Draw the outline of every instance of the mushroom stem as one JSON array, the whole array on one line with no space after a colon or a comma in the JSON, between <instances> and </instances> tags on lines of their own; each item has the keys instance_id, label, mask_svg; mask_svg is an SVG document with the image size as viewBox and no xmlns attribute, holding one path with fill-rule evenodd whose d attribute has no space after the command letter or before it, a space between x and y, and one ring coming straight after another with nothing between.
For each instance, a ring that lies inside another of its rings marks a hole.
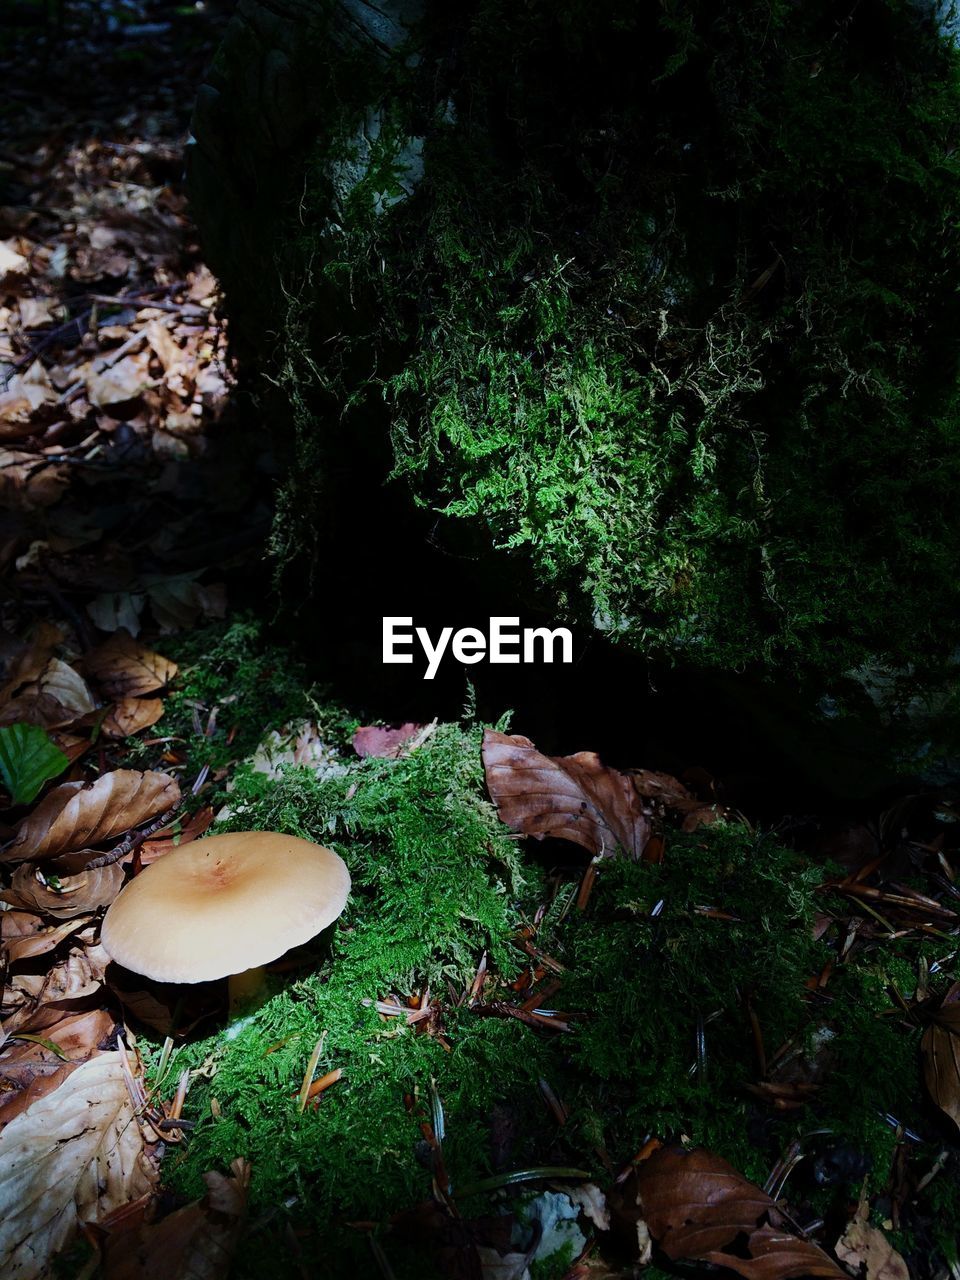
<instances>
[{"instance_id":1,"label":"mushroom stem","mask_svg":"<svg viewBox=\"0 0 960 1280\"><path fill-rule=\"evenodd\" d=\"M237 974L230 975L228 980L229 1010L231 1017L252 1010L264 1002L267 992L265 969L261 966L248 969Z\"/></svg>"}]
</instances>

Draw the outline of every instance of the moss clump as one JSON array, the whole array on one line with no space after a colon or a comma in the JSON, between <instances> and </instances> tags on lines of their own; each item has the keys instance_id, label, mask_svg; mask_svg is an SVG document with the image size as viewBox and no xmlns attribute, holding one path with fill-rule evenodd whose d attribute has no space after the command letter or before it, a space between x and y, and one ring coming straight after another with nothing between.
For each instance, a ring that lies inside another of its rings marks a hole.
<instances>
[{"instance_id":1,"label":"moss clump","mask_svg":"<svg viewBox=\"0 0 960 1280\"><path fill-rule=\"evenodd\" d=\"M449 1007L444 1028L453 1052L398 1020L385 1023L369 1003L393 994L406 997L429 987L449 1006L448 981L460 993L472 979L484 950L499 973L513 973L521 960L511 941L522 897L536 873L522 874L516 846L482 795L478 732L439 728L429 746L406 760L358 762L348 776L319 781L308 771L290 768L279 781L241 773L231 800L233 826L284 830L333 845L348 862L355 890L328 957L313 973L285 988L233 1038L221 1035L179 1050L172 1069L210 1061L215 1074L197 1079L190 1093L190 1115L201 1120L185 1153L168 1161L167 1176L180 1191L199 1195L202 1171L242 1153L254 1162L254 1214L297 1197L294 1219L322 1225L305 1248L340 1257L344 1274L370 1260L365 1240L342 1225L344 1220L384 1218L429 1196L430 1175L418 1158L419 1122L430 1115L432 1082L448 1117L445 1156L453 1181L460 1186L489 1169L489 1112L501 1097L534 1099L543 1048L520 1023L476 1018ZM321 1033L326 1034L319 1072L342 1066L345 1075L316 1110L298 1117L294 1100L311 1051ZM534 1145L544 1125L538 1110L529 1140ZM250 1275L263 1264L254 1241ZM264 1257L277 1246L269 1232L263 1239ZM221 1119L210 1113L210 1099L218 1099Z\"/></svg>"},{"instance_id":2,"label":"moss clump","mask_svg":"<svg viewBox=\"0 0 960 1280\"><path fill-rule=\"evenodd\" d=\"M752 1006L771 1051L795 1036L804 1048L809 1024L803 983L823 966L826 951L811 936L814 889L823 876L771 840L731 826L718 828L703 836L673 835L662 866L619 861L603 867L589 912L564 923L558 937L559 953L570 968L569 992L565 983L564 1000L590 1012L577 1034L573 1058L584 1072L583 1102L604 1116L606 1095L619 1099L615 1116L604 1122L615 1141L611 1122L640 1140L645 1133L683 1134L719 1152L751 1177L766 1178L770 1149L756 1146L748 1119L752 1109L745 1087L759 1078L748 1009ZM737 918L714 918L703 913L712 909Z\"/></svg>"},{"instance_id":3,"label":"moss clump","mask_svg":"<svg viewBox=\"0 0 960 1280\"><path fill-rule=\"evenodd\" d=\"M648 652L728 669L756 663L834 676L876 658L921 676L938 668L960 636L957 526L950 513L960 478L956 343L960 255L953 227L959 180L960 56L908 0L870 0L840 17L829 0L806 4L682 0L664 5L487 0L463 9L430 4L421 25L391 58L351 43L309 86L323 129L274 218L276 326L289 322L278 378L293 410L297 439L276 544L283 555L336 528L338 501L352 502L390 462L417 502L438 513L436 541L513 561L518 575L552 601Z\"/></svg>"},{"instance_id":4,"label":"moss clump","mask_svg":"<svg viewBox=\"0 0 960 1280\"><path fill-rule=\"evenodd\" d=\"M878 1181L888 1173L893 1137L878 1111L917 1127L916 1033L889 1016L888 983L904 988L907 954L878 948L862 969L848 965L818 997L804 987L830 954L810 933L821 873L772 840L733 825L668 837L665 861L658 866L615 860L604 863L586 913L563 912L571 885L554 898L535 941L564 966L561 989L550 1002L571 1012L571 1034L544 1033L512 1018L489 1017L455 999L471 984L484 951L491 969L481 1000L520 1003L510 984L532 963L516 932L546 898L544 875L498 821L483 789L479 729L445 725L406 759L346 762L344 774L319 779L306 769L287 768L278 780L242 768L231 796L231 827L284 830L334 846L349 864L355 890L327 954L317 949L253 1019L176 1050L168 1079L189 1065L194 1071L186 1114L197 1126L165 1165L167 1181L188 1196L202 1193L202 1172L243 1154L253 1161L252 1216L258 1227L243 1249L238 1275L260 1275L271 1255L285 1251L285 1225L295 1225L305 1257L338 1276L368 1266L367 1242L349 1222L385 1222L429 1196L431 1175L421 1127L439 1100L445 1117L444 1158L456 1193L506 1168L576 1165L605 1180L604 1160L620 1165L653 1133L704 1142L760 1182L796 1136L826 1127L820 1146L851 1145L871 1158ZM745 1088L759 1078L747 1002L758 1018L770 1056L788 1041L825 1070L823 1091L804 1113L769 1113ZM436 1035L380 1017L372 1001L418 995L428 987L442 1011ZM294 1100L311 1050L324 1035L318 1074L340 1066L344 1073L317 1108L299 1117ZM396 1274L429 1275L423 1238L409 1255L401 1234L390 1232L383 1241ZM539 1082L546 1081L570 1112L561 1129L545 1103ZM461 1203L466 1217L491 1211L489 1197L469 1193ZM884 1068L873 1077L863 1070L865 1044Z\"/></svg>"},{"instance_id":5,"label":"moss clump","mask_svg":"<svg viewBox=\"0 0 960 1280\"><path fill-rule=\"evenodd\" d=\"M157 732L196 770L208 764L214 773L253 753L268 728L311 715L323 719L325 727L335 731L345 727L348 719L336 708L317 706L305 670L288 651L269 642L262 625L251 616L240 616L225 624L215 624L163 640L163 653L178 663L180 669L164 705L164 715ZM128 743L132 763L156 753L156 746L148 747L138 740Z\"/></svg>"}]
</instances>

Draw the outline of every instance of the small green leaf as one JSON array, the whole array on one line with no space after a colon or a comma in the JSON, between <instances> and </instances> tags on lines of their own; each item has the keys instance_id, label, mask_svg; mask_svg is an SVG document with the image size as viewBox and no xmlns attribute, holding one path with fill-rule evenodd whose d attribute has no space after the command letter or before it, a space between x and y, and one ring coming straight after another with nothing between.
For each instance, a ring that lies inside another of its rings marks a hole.
<instances>
[{"instance_id":1,"label":"small green leaf","mask_svg":"<svg viewBox=\"0 0 960 1280\"><path fill-rule=\"evenodd\" d=\"M55 1042L43 1038L38 1035L28 1033L12 1032L9 1038L19 1040L31 1042L37 1044L51 1052L64 1061L70 1060L65 1052Z\"/></svg>"},{"instance_id":2,"label":"small green leaf","mask_svg":"<svg viewBox=\"0 0 960 1280\"><path fill-rule=\"evenodd\" d=\"M59 775L69 764L68 758L51 740L45 731L38 726L29 723L0 727L0 775L14 806L29 803L37 794L45 782Z\"/></svg>"}]
</instances>

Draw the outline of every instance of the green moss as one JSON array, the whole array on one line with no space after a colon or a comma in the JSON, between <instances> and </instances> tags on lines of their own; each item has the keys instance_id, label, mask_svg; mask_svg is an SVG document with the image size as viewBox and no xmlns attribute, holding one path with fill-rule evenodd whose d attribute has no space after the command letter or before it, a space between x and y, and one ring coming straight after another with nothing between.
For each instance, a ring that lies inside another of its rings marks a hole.
<instances>
[{"instance_id":1,"label":"green moss","mask_svg":"<svg viewBox=\"0 0 960 1280\"><path fill-rule=\"evenodd\" d=\"M285 557L335 527L336 488L352 467L370 479L390 435L395 480L439 516L438 537L513 561L518 580L534 585L556 610L579 614L649 653L732 669L751 664L807 670L829 679L876 658L921 677L940 669L960 634L957 530L949 515L959 479L956 349L958 249L953 227L959 182L960 57L905 0L878 0L838 21L832 4L601 3L487 0L461 15L433 6L416 37L419 59L346 58L325 87L324 125L275 240L287 330L277 378L294 412L296 456L279 509L276 550ZM404 185L405 145L421 139L424 176L411 196ZM360 145L360 124L376 116L379 131Z\"/></svg>"},{"instance_id":2,"label":"green moss","mask_svg":"<svg viewBox=\"0 0 960 1280\"><path fill-rule=\"evenodd\" d=\"M173 749L186 756L189 768L198 770L208 763L213 773L253 753L267 729L309 716L322 722L324 730L335 742L344 737L351 722L340 709L318 704L303 667L288 651L268 642L262 625L251 616L240 616L225 624L216 624L164 639L161 647L165 655L177 662L180 670L164 700L164 715L153 737L162 735ZM130 762L141 765L156 755L156 746L148 747L138 740L128 742Z\"/></svg>"},{"instance_id":3,"label":"green moss","mask_svg":"<svg viewBox=\"0 0 960 1280\"><path fill-rule=\"evenodd\" d=\"M604 1113L610 1141L640 1143L649 1131L677 1139L683 1134L719 1152L751 1176L765 1179L768 1151L757 1148L749 1132L750 1103L744 1086L758 1079L747 1001L752 1005L770 1050L799 1035L802 1048L808 1023L803 982L824 964L825 950L811 939L810 920L819 870L807 868L769 838L755 838L731 826L701 837L674 835L662 866L617 862L603 868L590 913L565 923L557 940L571 977L563 999L590 1013L577 1034L573 1057L585 1074L581 1096ZM714 919L697 912L706 908L732 913L737 920ZM655 919L650 915L659 901L663 904ZM698 1027L703 1049L698 1058ZM617 1099L611 1112L607 1099Z\"/></svg>"},{"instance_id":4,"label":"green moss","mask_svg":"<svg viewBox=\"0 0 960 1280\"><path fill-rule=\"evenodd\" d=\"M522 874L515 844L498 822L480 787L479 735L448 726L438 729L429 747L400 762L358 761L348 777L319 782L305 770L291 769L277 782L252 773L240 776L232 799L232 825L286 830L332 844L348 861L354 886L349 909L334 937L331 954L307 976L282 990L233 1038L222 1034L178 1050L172 1072L210 1060L215 1074L195 1081L189 1100L190 1115L201 1119L184 1154L171 1157L166 1172L174 1186L188 1195L200 1194L202 1172L241 1153L254 1162L254 1213L297 1197L295 1218L325 1223L322 1249L339 1253L345 1270L369 1258L364 1237L341 1226L344 1220L383 1218L430 1195L430 1175L418 1158L419 1122L429 1115L432 1082L447 1114L445 1159L456 1186L489 1171L489 1119L492 1106L503 1097L534 1100L544 1047L519 1022L476 1018L449 1007L444 1030L453 1051L398 1021L384 1022L370 1003L394 993L405 998L429 986L449 1006L447 982L462 993L485 950L499 973L514 973L521 959L511 942L521 899L535 873ZM345 1073L316 1110L299 1117L293 1099L319 1034L326 1034L318 1072L340 1066ZM542 1108L529 1105L530 1145L543 1138ZM211 1116L210 1098L218 1099L223 1118ZM415 1099L410 1114L404 1107L405 1093Z\"/></svg>"},{"instance_id":5,"label":"green moss","mask_svg":"<svg viewBox=\"0 0 960 1280\"><path fill-rule=\"evenodd\" d=\"M811 936L812 913L831 904L817 889L823 874L769 838L724 824L690 835L668 833L665 861L657 866L614 860L603 863L586 913L564 910L574 886L563 886L538 929L537 943L564 966L561 989L550 1003L571 1013L571 1033L549 1033L456 1004L486 952L490 975L483 999L519 1002L506 984L532 962L516 941L517 929L547 897L547 881L497 819L483 789L479 729L443 725L409 758L347 762L343 775L319 779L306 769L288 767L277 780L244 768L237 774L228 826L289 831L334 846L348 862L354 887L347 911L328 944L309 949L298 977L276 978L273 997L252 1019L175 1050L163 1095L187 1065L195 1071L185 1114L197 1125L164 1166L169 1184L187 1196L202 1194L202 1172L243 1154L253 1162L252 1221L257 1225L238 1265L238 1275L256 1275L284 1244L285 1223L294 1225L306 1257L342 1274L368 1266L368 1245L351 1221L382 1222L430 1196L430 1176L421 1127L438 1099L445 1117L444 1157L455 1192L504 1169L559 1164L580 1166L604 1181L603 1160L628 1161L651 1133L705 1143L760 1183L796 1136L827 1128L826 1145L849 1145L871 1157L878 1186L888 1174L894 1135L878 1112L918 1125L916 1030L890 1013L889 984L905 985L916 960L905 943L868 952L862 964L842 966L816 999L805 986L831 953ZM802 1113L771 1113L746 1090L759 1078L747 1000L759 1022L769 1057L789 1042L822 1073L822 1092ZM422 994L427 985L442 1008L441 1038L379 1016L372 1001ZM294 1102L311 1050L324 1035L318 1075L339 1066L344 1076L302 1117ZM411 1253L398 1232L386 1232L382 1243L398 1274L427 1274L423 1240ZM506 1108L515 1137L507 1155L493 1162L494 1109ZM546 1080L570 1113L561 1129L545 1103L540 1083ZM461 1204L466 1217L491 1211L489 1198L473 1193ZM143 1042L150 1069L155 1069L160 1045ZM884 1063L883 1071L864 1072L864 1061ZM737 918L705 915L705 907Z\"/></svg>"}]
</instances>

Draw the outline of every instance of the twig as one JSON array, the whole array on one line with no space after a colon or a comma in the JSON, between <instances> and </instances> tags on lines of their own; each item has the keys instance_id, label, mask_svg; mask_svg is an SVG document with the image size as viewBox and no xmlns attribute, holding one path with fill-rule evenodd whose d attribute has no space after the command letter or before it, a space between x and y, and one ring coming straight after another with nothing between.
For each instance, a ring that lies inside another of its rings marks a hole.
<instances>
[{"instance_id":1,"label":"twig","mask_svg":"<svg viewBox=\"0 0 960 1280\"><path fill-rule=\"evenodd\" d=\"M152 835L167 825L183 804L181 799L177 804L168 810L142 830L127 836L121 843L112 850L100 856L85 864L84 869L86 871L112 865L137 848Z\"/></svg>"}]
</instances>

